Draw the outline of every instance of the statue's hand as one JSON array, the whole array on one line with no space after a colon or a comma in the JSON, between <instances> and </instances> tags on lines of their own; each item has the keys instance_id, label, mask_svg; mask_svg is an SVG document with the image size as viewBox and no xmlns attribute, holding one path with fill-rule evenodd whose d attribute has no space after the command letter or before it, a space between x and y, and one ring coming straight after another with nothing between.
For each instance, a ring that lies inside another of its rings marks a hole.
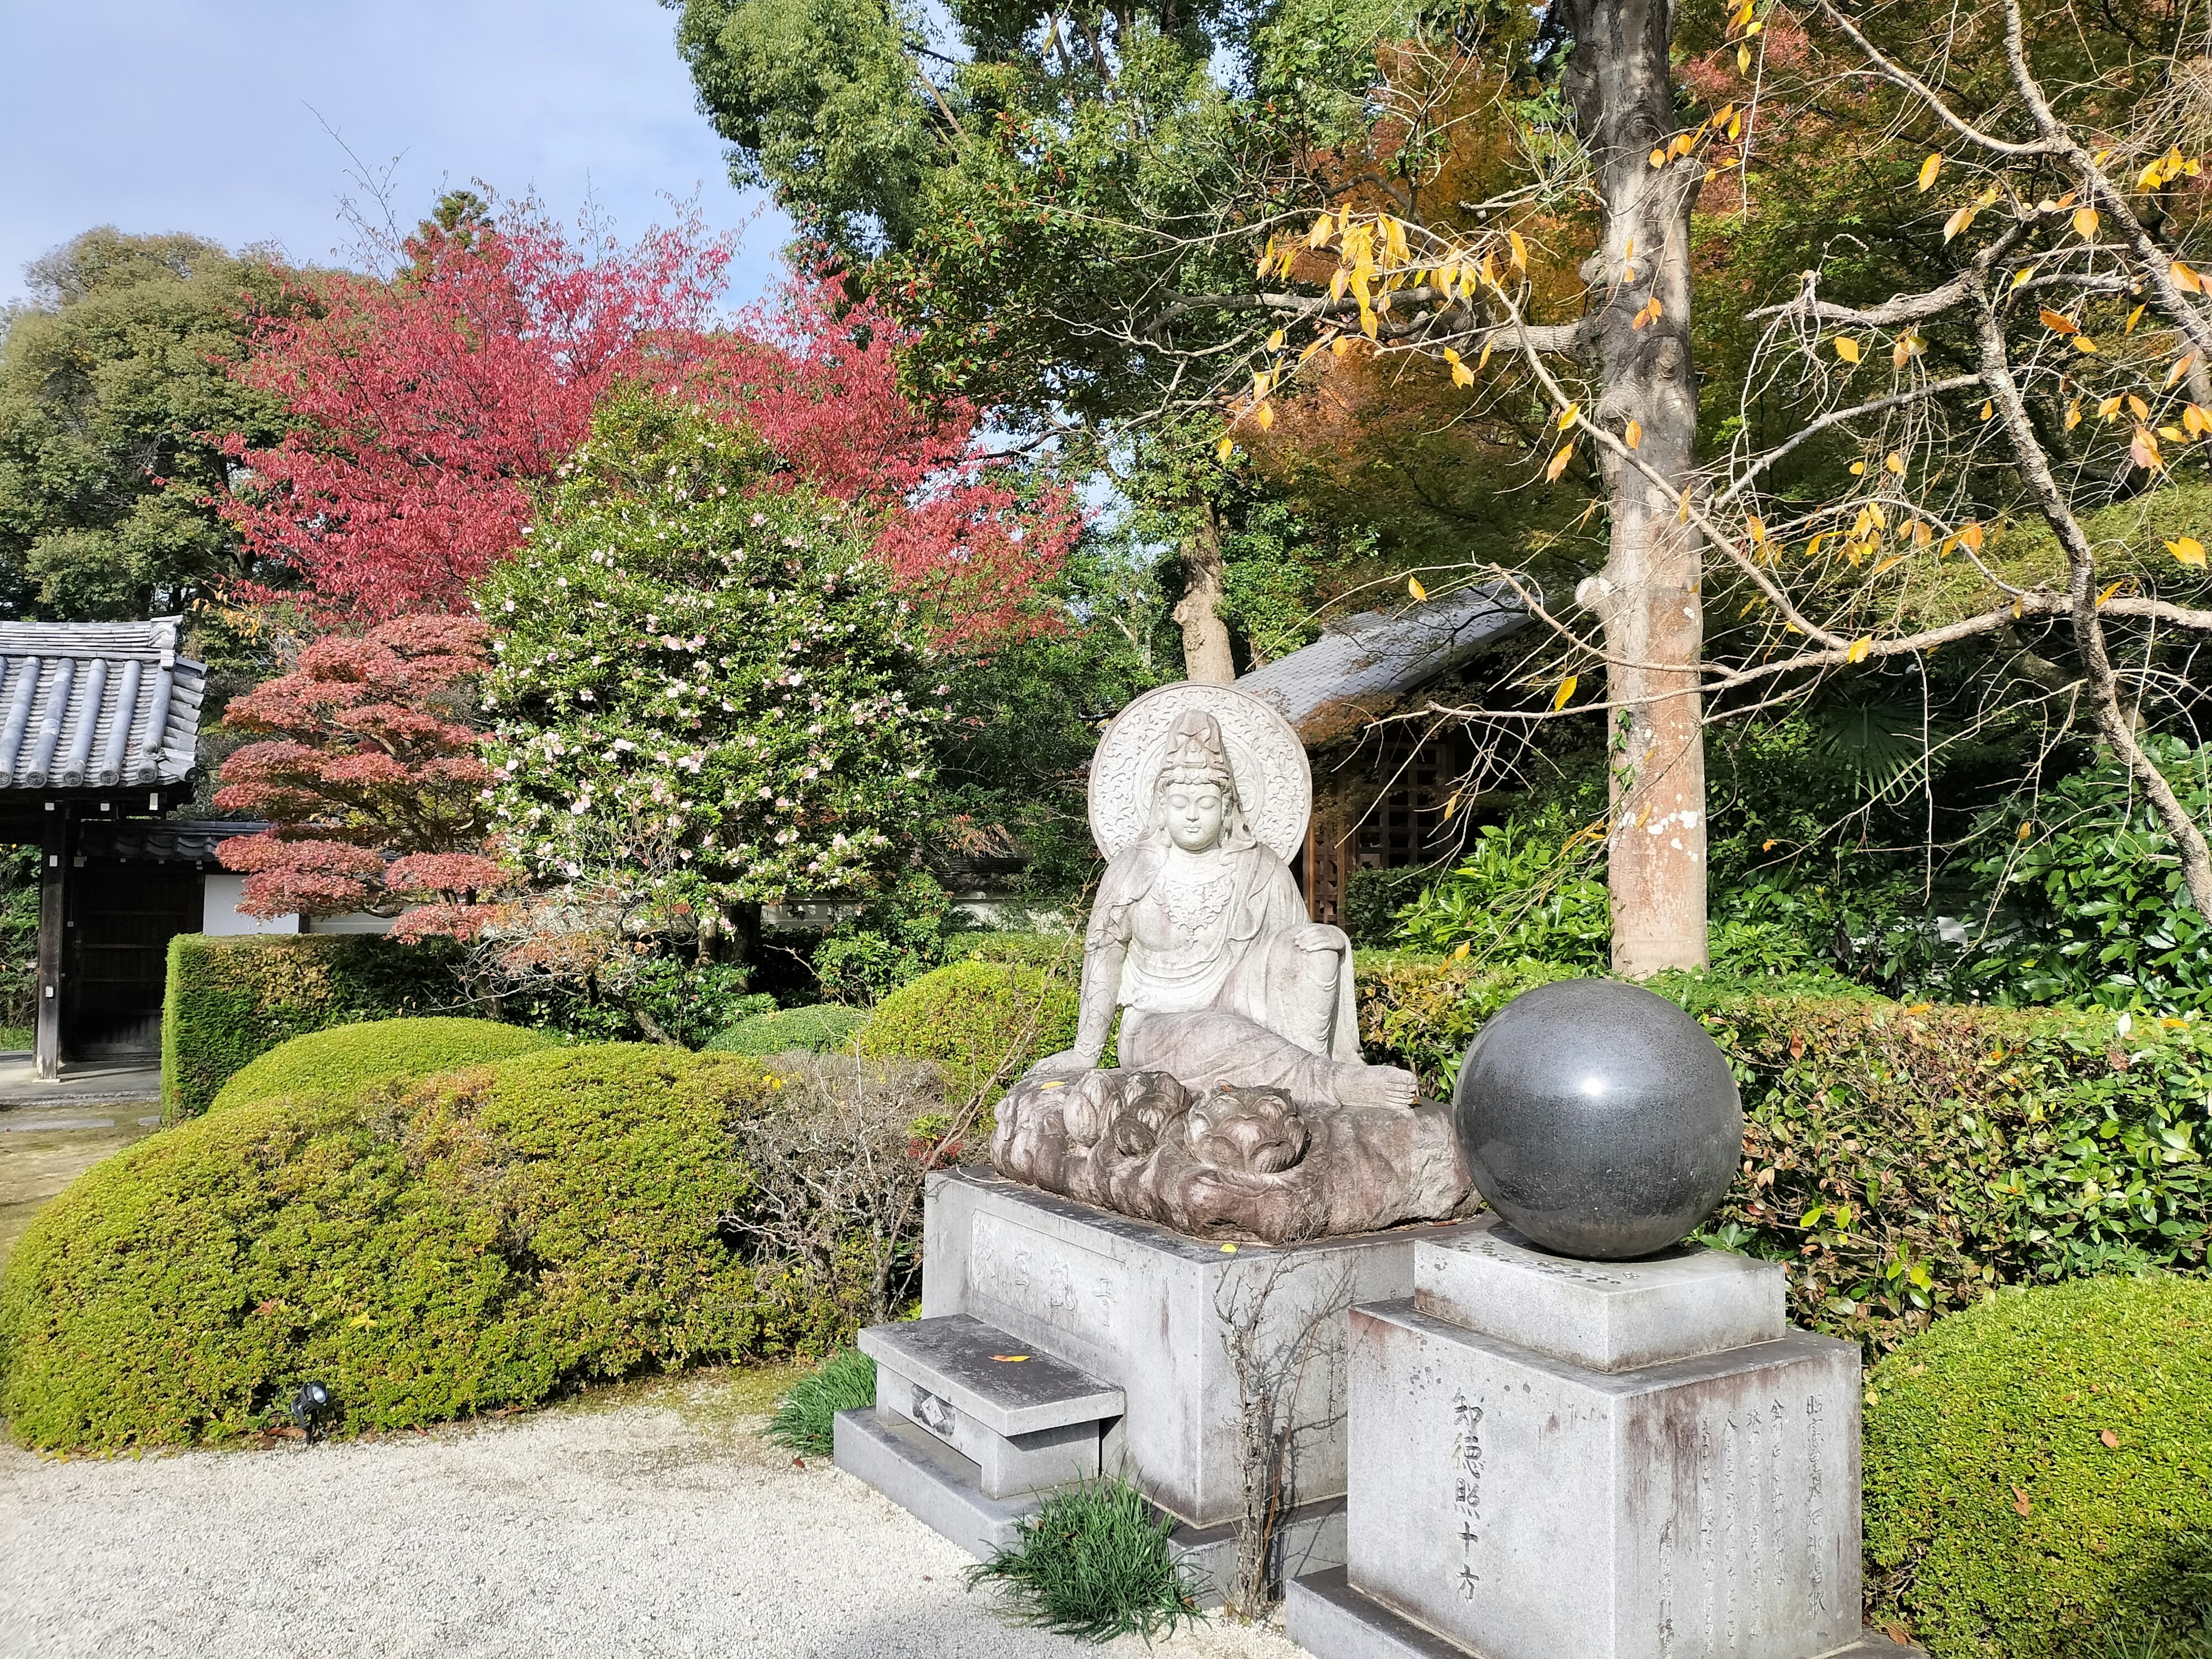
<instances>
[{"instance_id":1,"label":"statue's hand","mask_svg":"<svg viewBox=\"0 0 2212 1659\"><path fill-rule=\"evenodd\" d=\"M1024 1076L1036 1078L1068 1077L1080 1074L1096 1068L1098 1056L1086 1056L1077 1049L1070 1048L1035 1061Z\"/></svg>"}]
</instances>

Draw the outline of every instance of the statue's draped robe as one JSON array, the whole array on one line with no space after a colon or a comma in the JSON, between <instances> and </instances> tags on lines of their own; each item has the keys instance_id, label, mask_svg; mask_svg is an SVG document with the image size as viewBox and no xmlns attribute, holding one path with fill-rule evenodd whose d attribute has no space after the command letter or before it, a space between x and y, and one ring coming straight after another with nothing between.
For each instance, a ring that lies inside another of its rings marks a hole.
<instances>
[{"instance_id":1,"label":"statue's draped robe","mask_svg":"<svg viewBox=\"0 0 2212 1659\"><path fill-rule=\"evenodd\" d=\"M1090 951L1116 944L1127 951L1117 1000L1125 1009L1118 1052L1121 1067L1165 1071L1194 1092L1220 1085L1283 1087L1304 1107L1334 1107L1338 1063L1360 1060L1352 969L1342 933L1311 923L1289 869L1271 849L1245 834L1234 836L1221 858L1230 889L1226 903L1201 905L1204 919L1194 939L1177 940L1160 891L1170 855L1164 836L1156 833L1127 848L1109 866L1093 910L1086 944ZM1310 960L1316 947L1337 951L1336 1006L1324 1037L1310 1014Z\"/></svg>"}]
</instances>

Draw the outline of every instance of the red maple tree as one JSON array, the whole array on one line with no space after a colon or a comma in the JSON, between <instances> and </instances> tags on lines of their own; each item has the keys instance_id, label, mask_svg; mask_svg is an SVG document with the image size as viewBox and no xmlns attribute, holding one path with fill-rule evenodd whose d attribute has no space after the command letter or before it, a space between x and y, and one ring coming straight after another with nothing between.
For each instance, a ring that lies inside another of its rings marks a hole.
<instances>
[{"instance_id":1,"label":"red maple tree","mask_svg":"<svg viewBox=\"0 0 2212 1659\"><path fill-rule=\"evenodd\" d=\"M258 586L246 597L303 601L325 622L376 621L414 611L463 609L473 584L521 542L532 510L531 485L551 477L587 433L592 408L618 380L633 379L689 396L756 428L793 478L870 512L879 558L944 644L967 647L1059 625L1036 593L1063 562L1080 525L1071 495L1054 486L1024 493L978 448L979 412L961 402L926 408L899 387L897 356L907 337L873 305L848 303L836 278L796 270L775 305L755 307L732 330L708 327L732 251L693 220L625 247L601 235L580 247L539 215L524 213L450 232L428 225L406 245L410 267L391 283L345 275L329 279L320 316L270 321L239 374L285 400L297 424L276 448L255 450L230 440L252 482L222 505L253 555L297 574L306 591Z\"/></svg>"},{"instance_id":2,"label":"red maple tree","mask_svg":"<svg viewBox=\"0 0 2212 1659\"><path fill-rule=\"evenodd\" d=\"M225 717L228 727L263 738L236 750L223 762L216 805L267 818L268 830L219 842L216 855L226 868L247 873L241 908L250 915L320 916L407 904L393 930L402 937L473 936L487 911L480 899L507 879L504 867L482 852L488 770L477 755L477 733L457 716L468 702L467 686L486 665L488 629L480 620L421 615L386 623L362 637L330 637L305 647L291 671L232 701Z\"/></svg>"}]
</instances>

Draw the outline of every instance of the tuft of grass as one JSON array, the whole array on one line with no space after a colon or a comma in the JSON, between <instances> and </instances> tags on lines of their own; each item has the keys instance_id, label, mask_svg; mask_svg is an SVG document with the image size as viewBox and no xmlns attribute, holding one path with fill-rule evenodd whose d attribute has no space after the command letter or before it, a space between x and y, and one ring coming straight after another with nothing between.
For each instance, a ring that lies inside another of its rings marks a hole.
<instances>
[{"instance_id":1,"label":"tuft of grass","mask_svg":"<svg viewBox=\"0 0 2212 1659\"><path fill-rule=\"evenodd\" d=\"M876 1393L876 1362L854 1348L840 1348L784 1392L764 1433L769 1441L803 1455L830 1456L833 1450L833 1419L841 1412L872 1407Z\"/></svg>"},{"instance_id":2,"label":"tuft of grass","mask_svg":"<svg viewBox=\"0 0 2212 1659\"><path fill-rule=\"evenodd\" d=\"M1127 1481L1108 1478L1070 1486L1050 1494L1038 1515L1022 1522L1018 1540L968 1571L969 1589L991 1582L1000 1586L1017 1621L1085 1641L1102 1643L1127 1633L1151 1638L1205 1618L1197 1602L1203 1586L1196 1576L1170 1560L1167 1540L1172 1523Z\"/></svg>"}]
</instances>

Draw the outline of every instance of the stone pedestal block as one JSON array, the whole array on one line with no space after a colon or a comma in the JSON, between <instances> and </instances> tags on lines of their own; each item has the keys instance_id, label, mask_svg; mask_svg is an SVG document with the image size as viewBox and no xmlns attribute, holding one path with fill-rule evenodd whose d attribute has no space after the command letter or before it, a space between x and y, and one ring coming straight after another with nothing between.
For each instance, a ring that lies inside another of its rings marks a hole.
<instances>
[{"instance_id":1,"label":"stone pedestal block","mask_svg":"<svg viewBox=\"0 0 2212 1659\"><path fill-rule=\"evenodd\" d=\"M1407 1297L1413 1288L1416 1243L1482 1236L1487 1223L1422 1225L1278 1248L1246 1243L1231 1250L978 1172L955 1170L932 1176L926 1201L924 1319L969 1314L1113 1388L1127 1398L1122 1415L1107 1425L1099 1454L1103 1472L1125 1475L1176 1519L1201 1530L1233 1522L1242 1510L1243 1477L1237 1442L1241 1390L1229 1348L1232 1328L1257 1316L1262 1351L1288 1344L1309 1321L1320 1320L1322 1336L1299 1391L1295 1416L1294 1499L1303 1507L1322 1505L1346 1492L1345 1310L1353 1303ZM1331 1565L1325 1538L1311 1566Z\"/></svg>"},{"instance_id":2,"label":"stone pedestal block","mask_svg":"<svg viewBox=\"0 0 2212 1659\"><path fill-rule=\"evenodd\" d=\"M1814 1659L1860 1642L1859 1358L1856 1346L1786 1328L1772 1272L1760 1264L1697 1251L1646 1263L1582 1263L1533 1251L1501 1230L1419 1255L1416 1297L1355 1308L1351 1314L1347 1574L1335 1590L1317 1580L1292 1607L1292 1635L1326 1659L1422 1650L1408 1626L1480 1659ZM1716 1348L1732 1332L1754 1339Z\"/></svg>"}]
</instances>

